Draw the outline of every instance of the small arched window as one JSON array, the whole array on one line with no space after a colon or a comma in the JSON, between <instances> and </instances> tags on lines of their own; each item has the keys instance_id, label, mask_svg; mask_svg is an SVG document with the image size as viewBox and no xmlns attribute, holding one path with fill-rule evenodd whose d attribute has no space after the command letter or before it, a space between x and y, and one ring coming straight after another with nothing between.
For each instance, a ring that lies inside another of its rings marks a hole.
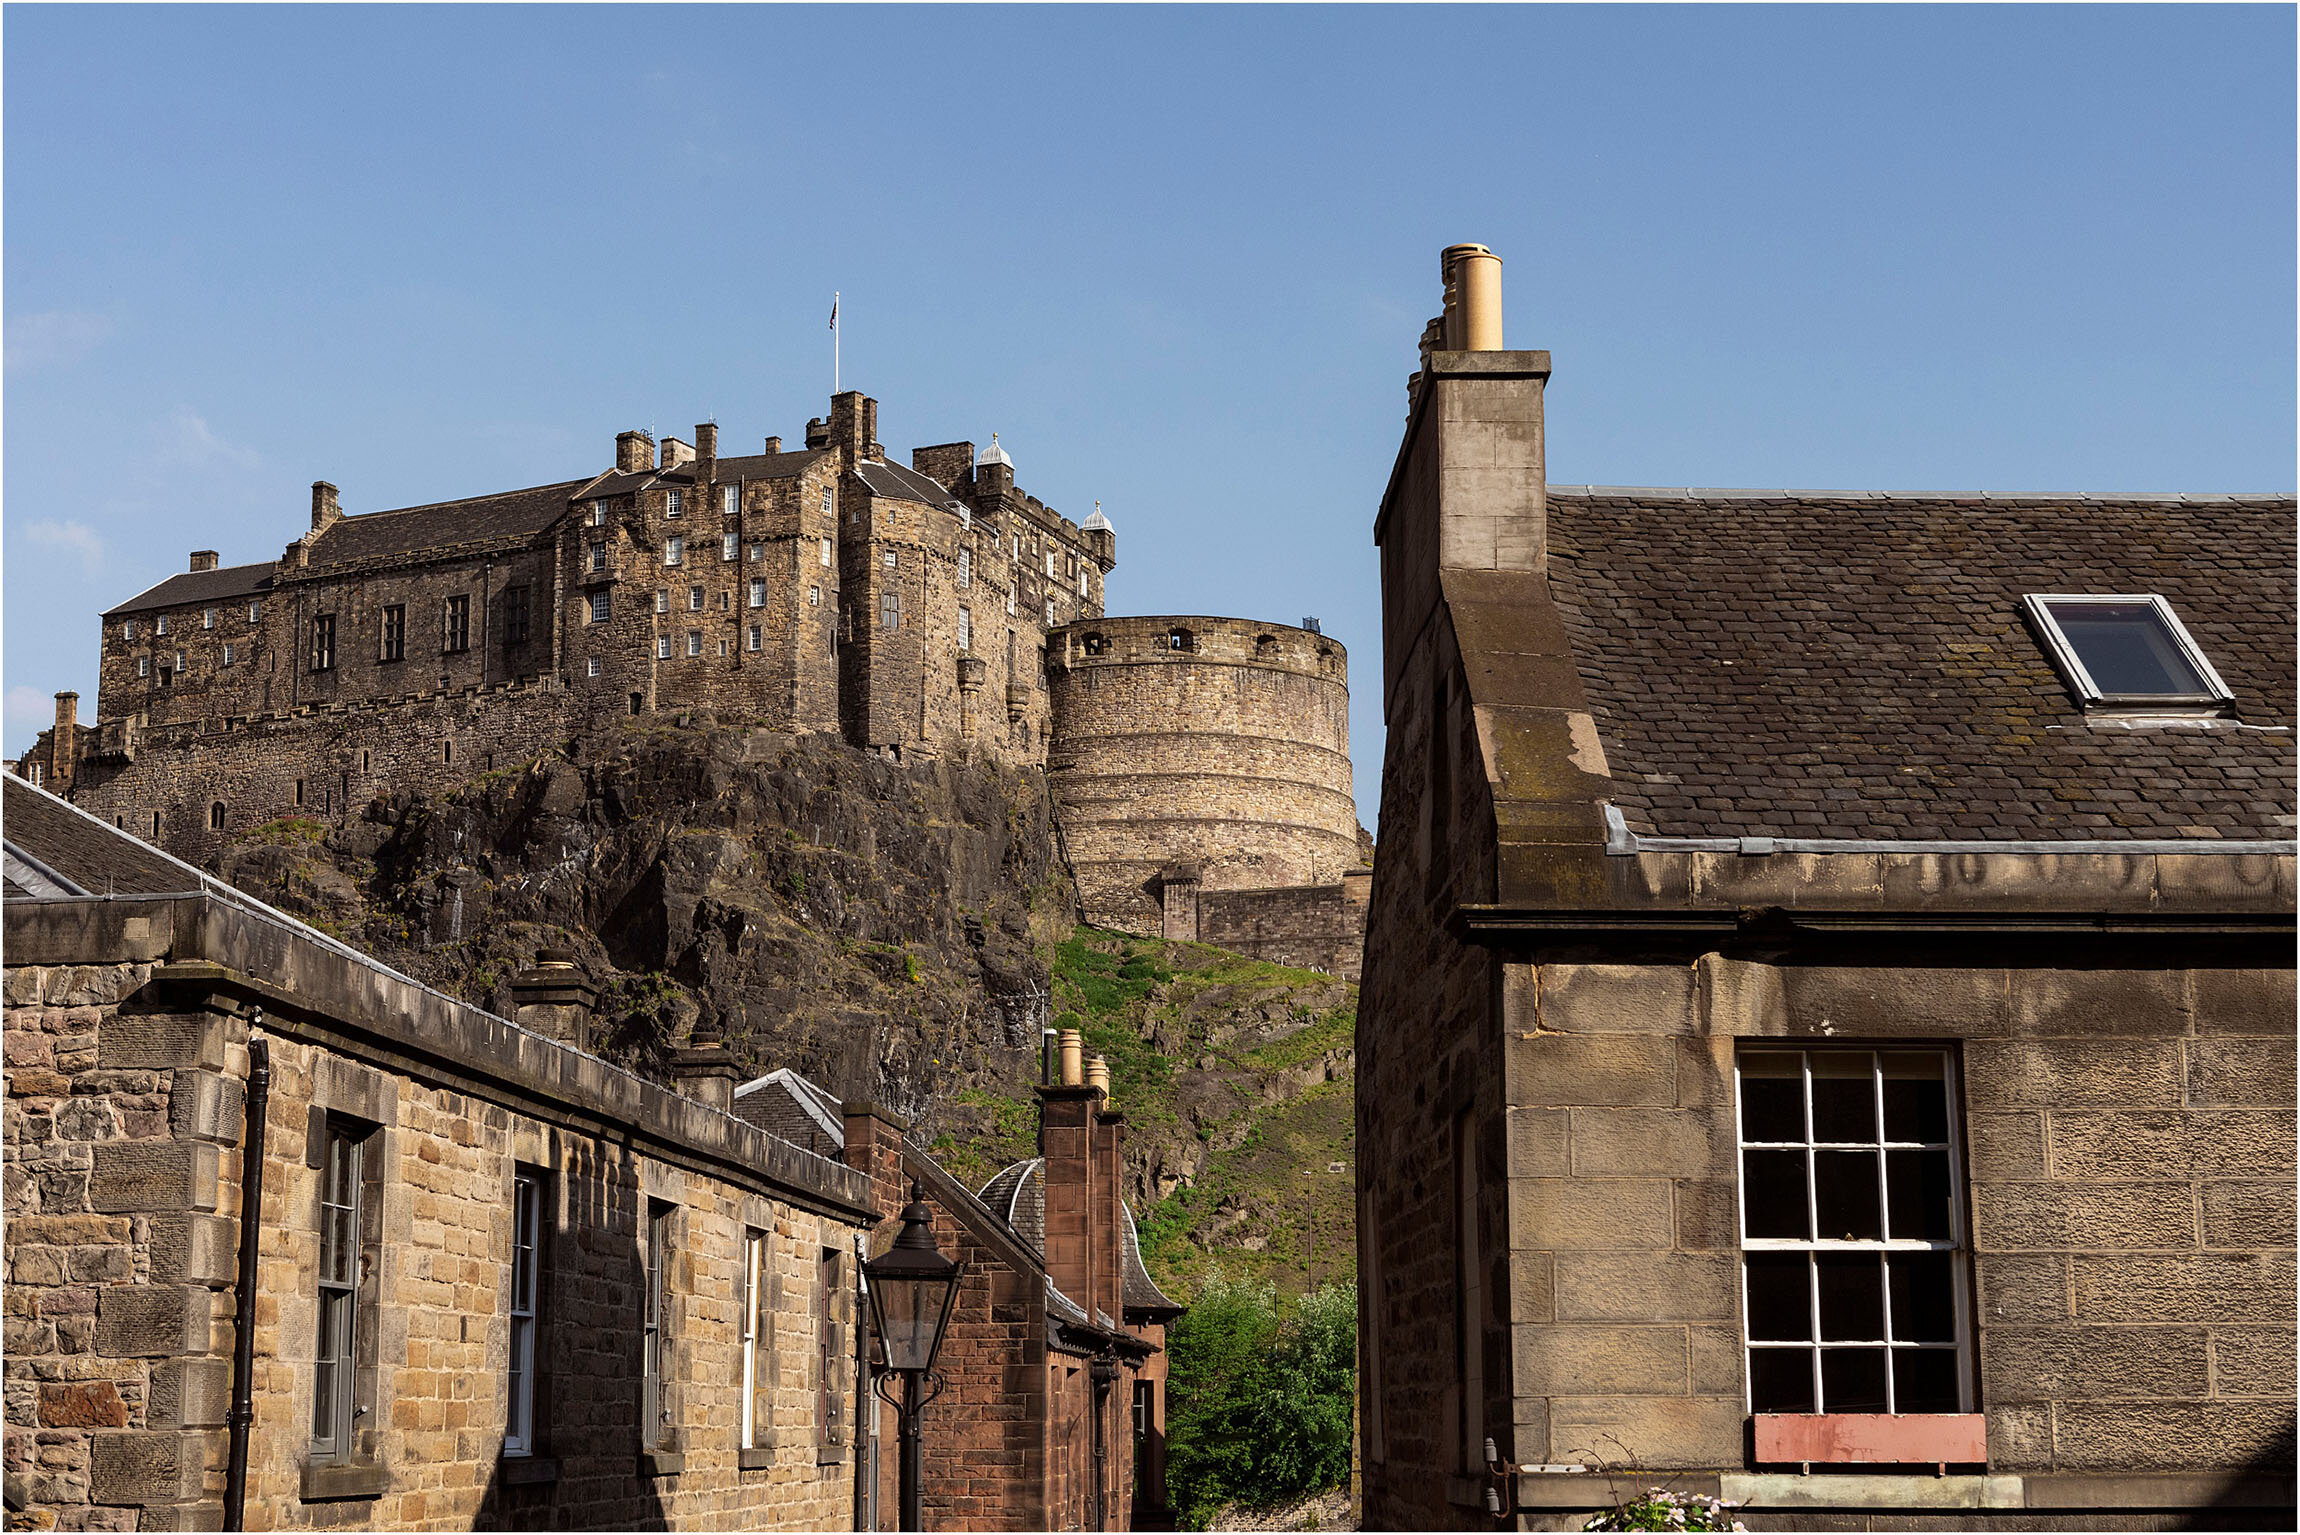
<instances>
[{"instance_id":1,"label":"small arched window","mask_svg":"<svg viewBox=\"0 0 2300 1535\"><path fill-rule=\"evenodd\" d=\"M1098 633L1088 633L1082 637L1082 647L1085 654L1092 656L1105 654L1109 646L1106 638Z\"/></svg>"},{"instance_id":2,"label":"small arched window","mask_svg":"<svg viewBox=\"0 0 2300 1535\"><path fill-rule=\"evenodd\" d=\"M1184 627L1170 630L1168 637L1168 648L1175 651L1195 651L1195 642L1193 633Z\"/></svg>"},{"instance_id":3,"label":"small arched window","mask_svg":"<svg viewBox=\"0 0 2300 1535\"><path fill-rule=\"evenodd\" d=\"M211 830L220 831L225 827L226 812L225 805L221 802L213 802L210 807L209 822Z\"/></svg>"}]
</instances>

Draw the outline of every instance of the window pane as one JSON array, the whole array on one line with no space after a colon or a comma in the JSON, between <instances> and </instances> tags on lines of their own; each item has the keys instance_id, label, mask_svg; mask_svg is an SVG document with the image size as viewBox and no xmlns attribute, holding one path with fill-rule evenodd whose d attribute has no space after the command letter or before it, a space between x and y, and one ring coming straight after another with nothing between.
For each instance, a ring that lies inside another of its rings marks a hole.
<instances>
[{"instance_id":1,"label":"window pane","mask_svg":"<svg viewBox=\"0 0 2300 1535\"><path fill-rule=\"evenodd\" d=\"M1957 1380L1956 1354L1953 1349L1903 1349L1892 1352L1897 1410L1902 1413L1954 1413L1960 1409Z\"/></svg>"},{"instance_id":2,"label":"window pane","mask_svg":"<svg viewBox=\"0 0 2300 1535\"><path fill-rule=\"evenodd\" d=\"M1938 1343L1955 1341L1954 1313L1953 1254L1946 1252L1926 1253L1895 1253L1889 1258L1894 1337L1896 1341Z\"/></svg>"},{"instance_id":3,"label":"window pane","mask_svg":"<svg viewBox=\"0 0 2300 1535\"><path fill-rule=\"evenodd\" d=\"M1876 1253L1821 1253L1815 1255L1821 1335L1823 1341L1884 1339L1883 1264Z\"/></svg>"},{"instance_id":4,"label":"window pane","mask_svg":"<svg viewBox=\"0 0 2300 1535\"><path fill-rule=\"evenodd\" d=\"M1811 1058L1813 1129L1815 1142L1876 1142L1877 1137L1872 1057L1866 1053L1816 1052Z\"/></svg>"},{"instance_id":5,"label":"window pane","mask_svg":"<svg viewBox=\"0 0 2300 1535\"><path fill-rule=\"evenodd\" d=\"M1808 1239L1810 1235L1805 1184L1805 1153L1794 1151L1747 1151L1743 1153L1744 1174L1743 1187L1747 1236L1758 1238Z\"/></svg>"},{"instance_id":6,"label":"window pane","mask_svg":"<svg viewBox=\"0 0 2300 1535\"><path fill-rule=\"evenodd\" d=\"M2113 603L2052 603L2045 606L2092 679L2103 694L2189 695L2209 692L2207 685L2182 654L2152 605L2145 602Z\"/></svg>"},{"instance_id":7,"label":"window pane","mask_svg":"<svg viewBox=\"0 0 2300 1535\"><path fill-rule=\"evenodd\" d=\"M1942 1150L1896 1150L1887 1152L1891 1232L1894 1239L1950 1240L1952 1228L1949 1152Z\"/></svg>"},{"instance_id":8,"label":"window pane","mask_svg":"<svg viewBox=\"0 0 2300 1535\"><path fill-rule=\"evenodd\" d=\"M1746 1300L1748 1337L1754 1341L1811 1341L1812 1331L1809 1260L1805 1253L1750 1253L1746 1260Z\"/></svg>"},{"instance_id":9,"label":"window pane","mask_svg":"<svg viewBox=\"0 0 2300 1535\"><path fill-rule=\"evenodd\" d=\"M1816 1212L1816 1236L1822 1240L1873 1240L1882 1236L1878 1178L1878 1152L1818 1151L1813 1153Z\"/></svg>"},{"instance_id":10,"label":"window pane","mask_svg":"<svg viewBox=\"0 0 2300 1535\"><path fill-rule=\"evenodd\" d=\"M1888 1410L1885 1384L1886 1354L1883 1349L1824 1349L1822 1353L1823 1411L1831 1413L1882 1413Z\"/></svg>"},{"instance_id":11,"label":"window pane","mask_svg":"<svg viewBox=\"0 0 2300 1535\"><path fill-rule=\"evenodd\" d=\"M1752 1411L1757 1412L1811 1413L1815 1410L1812 1352L1804 1349L1752 1349L1749 1354L1750 1395Z\"/></svg>"},{"instance_id":12,"label":"window pane","mask_svg":"<svg viewBox=\"0 0 2300 1535\"><path fill-rule=\"evenodd\" d=\"M1803 1142L1806 1138L1803 1105L1802 1057L1795 1053L1765 1053L1746 1056L1741 1062L1742 1139L1749 1142Z\"/></svg>"},{"instance_id":13,"label":"window pane","mask_svg":"<svg viewBox=\"0 0 2300 1535\"><path fill-rule=\"evenodd\" d=\"M1887 1052L1881 1056L1885 1140L1942 1143L1947 1140L1947 1102L1943 1073L1946 1057L1932 1052Z\"/></svg>"}]
</instances>

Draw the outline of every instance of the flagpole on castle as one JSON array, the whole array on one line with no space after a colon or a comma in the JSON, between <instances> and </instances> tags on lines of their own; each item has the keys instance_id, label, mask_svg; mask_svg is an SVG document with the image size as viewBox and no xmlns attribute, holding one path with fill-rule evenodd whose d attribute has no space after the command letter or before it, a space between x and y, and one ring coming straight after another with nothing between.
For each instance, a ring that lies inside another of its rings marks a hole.
<instances>
[{"instance_id":1,"label":"flagpole on castle","mask_svg":"<svg viewBox=\"0 0 2300 1535\"><path fill-rule=\"evenodd\" d=\"M834 356L834 395L839 392L839 336L838 329L839 307L839 294L834 290L834 301L830 316L829 327L832 333Z\"/></svg>"}]
</instances>

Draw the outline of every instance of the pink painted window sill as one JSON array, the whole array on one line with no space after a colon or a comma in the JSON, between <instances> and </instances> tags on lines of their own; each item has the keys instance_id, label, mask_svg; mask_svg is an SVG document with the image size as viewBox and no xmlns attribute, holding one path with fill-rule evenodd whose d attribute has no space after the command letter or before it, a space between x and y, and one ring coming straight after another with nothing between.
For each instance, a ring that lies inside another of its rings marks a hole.
<instances>
[{"instance_id":1,"label":"pink painted window sill","mask_svg":"<svg viewBox=\"0 0 2300 1535\"><path fill-rule=\"evenodd\" d=\"M1986 1464L1987 1458L1985 1416L1978 1413L1952 1414L1755 1414L1755 1460L1760 1464L1863 1463Z\"/></svg>"}]
</instances>

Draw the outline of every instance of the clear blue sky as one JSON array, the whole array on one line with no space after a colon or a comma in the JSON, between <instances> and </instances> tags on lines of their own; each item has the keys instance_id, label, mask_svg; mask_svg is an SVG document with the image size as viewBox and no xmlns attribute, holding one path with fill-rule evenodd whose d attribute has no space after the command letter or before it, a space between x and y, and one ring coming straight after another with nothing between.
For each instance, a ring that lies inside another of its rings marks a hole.
<instances>
[{"instance_id":1,"label":"clear blue sky","mask_svg":"<svg viewBox=\"0 0 2300 1535\"><path fill-rule=\"evenodd\" d=\"M309 482L332 479L356 512L574 477L605 466L618 428L719 420L725 442L798 435L829 394L828 305L844 290L845 383L877 395L889 448L1001 433L1024 487L1078 519L1100 498L1120 535L1111 610L1321 618L1352 650L1359 796L1370 825L1381 760L1376 561L1370 537L1443 244L1478 239L1505 256L1509 342L1553 350L1549 469L1554 482L2001 490L2290 490L2295 457L2295 12L2286 6L1816 8L137 8L10 6L5 16L5 749L28 746L58 687L78 687L92 719L98 612L217 546L228 564L273 557L307 523Z\"/></svg>"}]
</instances>

